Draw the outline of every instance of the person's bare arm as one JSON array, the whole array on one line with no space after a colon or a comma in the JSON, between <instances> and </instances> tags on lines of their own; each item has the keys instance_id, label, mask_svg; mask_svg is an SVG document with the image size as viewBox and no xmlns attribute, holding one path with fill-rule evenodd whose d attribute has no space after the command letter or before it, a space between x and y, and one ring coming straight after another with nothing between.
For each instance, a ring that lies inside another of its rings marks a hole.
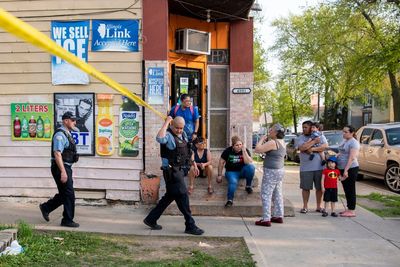
<instances>
[{"instance_id":1,"label":"person's bare arm","mask_svg":"<svg viewBox=\"0 0 400 267\"><path fill-rule=\"evenodd\" d=\"M170 123L173 119L171 116L168 116L165 121L163 125L160 129L157 135L158 138L164 138L166 136L166 132L168 128Z\"/></svg>"},{"instance_id":2,"label":"person's bare arm","mask_svg":"<svg viewBox=\"0 0 400 267\"><path fill-rule=\"evenodd\" d=\"M216 179L217 183L221 183L222 181L222 171L224 166L226 162L224 159L220 158L218 166L218 170L217 177Z\"/></svg>"},{"instance_id":3,"label":"person's bare arm","mask_svg":"<svg viewBox=\"0 0 400 267\"><path fill-rule=\"evenodd\" d=\"M263 144L263 143L260 138L260 140L257 144L255 148L255 152L258 153L265 153L269 151L274 150L276 147L276 142L272 140L269 141Z\"/></svg>"},{"instance_id":4,"label":"person's bare arm","mask_svg":"<svg viewBox=\"0 0 400 267\"><path fill-rule=\"evenodd\" d=\"M60 178L61 183L66 183L68 178L64 165L62 158L62 155L60 151L54 151L55 161L58 167L61 172L61 180Z\"/></svg>"},{"instance_id":5,"label":"person's bare arm","mask_svg":"<svg viewBox=\"0 0 400 267\"><path fill-rule=\"evenodd\" d=\"M250 155L249 155L245 146L243 144L242 148L242 152L243 158L245 164L249 164L253 162L253 160Z\"/></svg>"},{"instance_id":6,"label":"person's bare arm","mask_svg":"<svg viewBox=\"0 0 400 267\"><path fill-rule=\"evenodd\" d=\"M308 150L314 145L320 142L320 138L318 137L313 140L308 140L308 141L304 143L300 146L297 148L301 151L299 152L306 152Z\"/></svg>"},{"instance_id":7,"label":"person's bare arm","mask_svg":"<svg viewBox=\"0 0 400 267\"><path fill-rule=\"evenodd\" d=\"M358 157L358 153L359 153L358 149L350 149L350 152L348 161L344 169L343 176L343 180L347 179L348 177L348 171L350 168L354 160Z\"/></svg>"},{"instance_id":8,"label":"person's bare arm","mask_svg":"<svg viewBox=\"0 0 400 267\"><path fill-rule=\"evenodd\" d=\"M329 144L325 143L317 147L311 147L310 150L312 152L321 152L325 151L325 149L329 146L327 145Z\"/></svg>"},{"instance_id":9,"label":"person's bare arm","mask_svg":"<svg viewBox=\"0 0 400 267\"><path fill-rule=\"evenodd\" d=\"M212 160L212 156L210 151L208 149L207 152L207 162L202 165L205 167L211 165Z\"/></svg>"}]
</instances>

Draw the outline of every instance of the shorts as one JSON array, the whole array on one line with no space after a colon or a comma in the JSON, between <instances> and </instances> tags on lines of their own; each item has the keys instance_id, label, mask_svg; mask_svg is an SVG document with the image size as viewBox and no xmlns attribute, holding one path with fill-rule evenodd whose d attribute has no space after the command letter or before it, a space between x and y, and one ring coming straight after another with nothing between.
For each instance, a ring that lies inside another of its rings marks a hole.
<instances>
[{"instance_id":1,"label":"shorts","mask_svg":"<svg viewBox=\"0 0 400 267\"><path fill-rule=\"evenodd\" d=\"M323 201L326 202L338 202L338 189L336 188L326 188L323 197Z\"/></svg>"},{"instance_id":2,"label":"shorts","mask_svg":"<svg viewBox=\"0 0 400 267\"><path fill-rule=\"evenodd\" d=\"M306 190L312 190L313 188L313 183L314 185L316 190L322 190L322 184L321 186L322 176L322 170L318 170L316 171L301 171L300 174L300 188Z\"/></svg>"}]
</instances>

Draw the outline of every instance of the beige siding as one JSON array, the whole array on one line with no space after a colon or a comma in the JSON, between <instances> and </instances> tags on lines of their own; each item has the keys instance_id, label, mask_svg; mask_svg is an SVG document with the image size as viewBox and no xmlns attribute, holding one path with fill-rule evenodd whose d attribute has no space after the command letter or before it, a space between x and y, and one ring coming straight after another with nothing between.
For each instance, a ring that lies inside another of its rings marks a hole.
<instances>
[{"instance_id":1,"label":"beige siding","mask_svg":"<svg viewBox=\"0 0 400 267\"><path fill-rule=\"evenodd\" d=\"M49 197L56 192L55 185L50 172L50 142L26 141L11 141L11 123L10 104L19 102L44 103L53 103L53 92L81 92L110 93L115 95L113 109L115 121L115 137L118 136L118 118L121 101L120 95L94 78L90 78L90 85L74 85L52 86L51 81L51 56L32 45L23 42L0 28L0 196ZM141 1L112 0L66 0L4 1L0 0L0 6L14 15L28 22L46 35L50 36L50 24L52 20L130 19L142 19ZM142 169L142 153L136 158L122 158L117 155L119 141L115 138L115 152L113 156L107 157L94 156L90 157L81 157L80 161L74 165L75 188L79 191L103 191L105 194L93 194L112 199L139 201L139 174ZM90 42L88 58L89 63L138 95L141 95L141 70L142 52L125 53L121 52L90 52ZM142 138L142 126L139 133Z\"/></svg>"}]
</instances>

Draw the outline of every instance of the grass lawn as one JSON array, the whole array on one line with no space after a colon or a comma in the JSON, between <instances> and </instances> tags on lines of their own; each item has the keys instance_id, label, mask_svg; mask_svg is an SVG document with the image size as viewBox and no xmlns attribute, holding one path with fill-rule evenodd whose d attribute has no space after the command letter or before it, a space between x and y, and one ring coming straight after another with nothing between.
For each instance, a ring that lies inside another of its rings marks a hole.
<instances>
[{"instance_id":1,"label":"grass lawn","mask_svg":"<svg viewBox=\"0 0 400 267\"><path fill-rule=\"evenodd\" d=\"M400 217L400 196L384 195L376 193L372 193L368 195L364 196L357 195L359 205L373 212L379 216L384 217Z\"/></svg>"},{"instance_id":2,"label":"grass lawn","mask_svg":"<svg viewBox=\"0 0 400 267\"><path fill-rule=\"evenodd\" d=\"M76 266L227 266L255 266L244 240L240 238L200 237L147 236L119 235L86 233L82 232L60 232L32 230L30 226L22 222L18 226L18 240L25 250L22 254L15 256L0 256L0 266ZM0 230L12 227L10 226L0 225Z\"/></svg>"}]
</instances>

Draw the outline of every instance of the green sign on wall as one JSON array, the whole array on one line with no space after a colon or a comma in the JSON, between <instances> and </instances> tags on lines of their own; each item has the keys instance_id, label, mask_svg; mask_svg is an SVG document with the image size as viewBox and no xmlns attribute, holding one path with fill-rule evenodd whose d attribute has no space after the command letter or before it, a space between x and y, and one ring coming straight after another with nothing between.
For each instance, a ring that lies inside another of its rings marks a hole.
<instances>
[{"instance_id":1,"label":"green sign on wall","mask_svg":"<svg viewBox=\"0 0 400 267\"><path fill-rule=\"evenodd\" d=\"M51 141L53 128L53 104L43 103L11 103L11 132L12 140L17 140L24 141L28 140L47 141Z\"/></svg>"}]
</instances>

